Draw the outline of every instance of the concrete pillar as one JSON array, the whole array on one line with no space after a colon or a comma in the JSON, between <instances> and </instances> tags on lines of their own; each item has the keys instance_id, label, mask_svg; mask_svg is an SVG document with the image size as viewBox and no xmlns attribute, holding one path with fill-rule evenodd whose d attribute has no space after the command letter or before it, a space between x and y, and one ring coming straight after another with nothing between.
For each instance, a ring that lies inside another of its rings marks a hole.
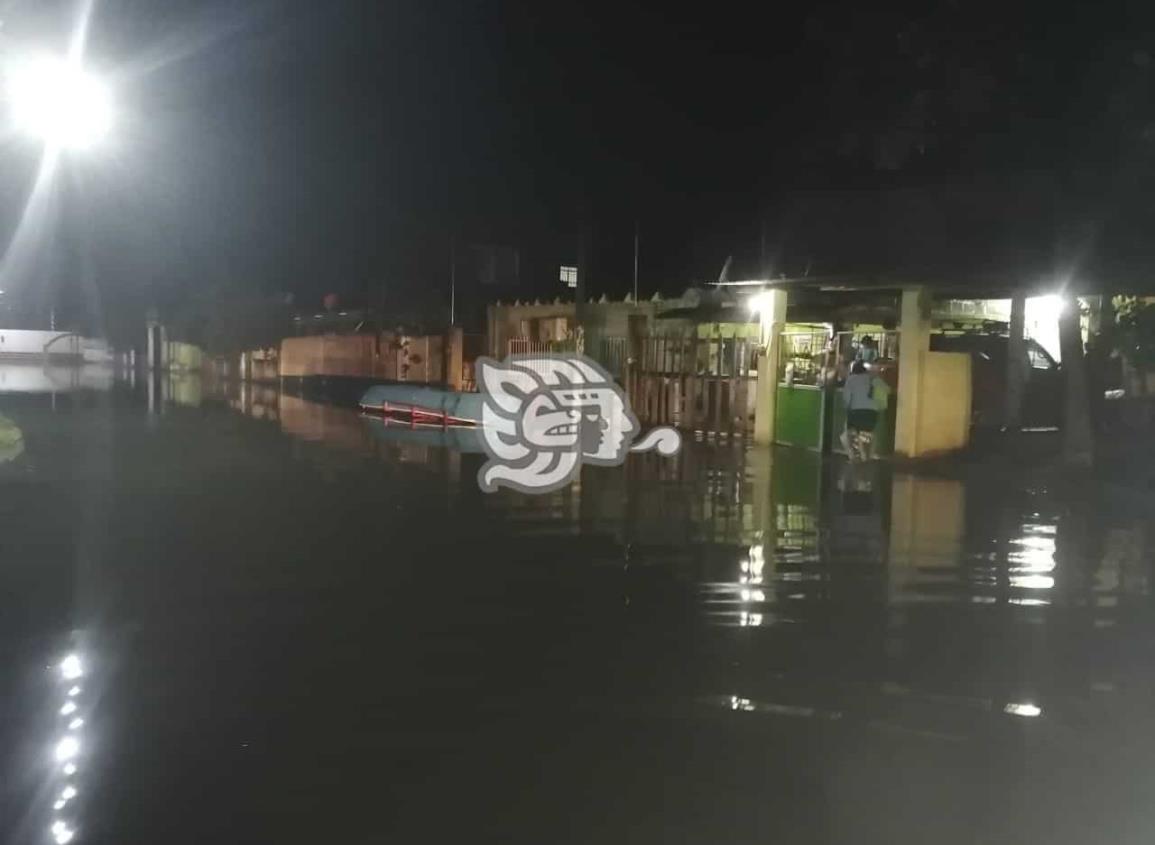
<instances>
[{"instance_id":1,"label":"concrete pillar","mask_svg":"<svg viewBox=\"0 0 1155 845\"><path fill-rule=\"evenodd\" d=\"M929 351L929 340L931 327L931 297L927 288L920 287L902 290L900 321L899 376L897 394L897 414L895 438L895 453L904 457L912 458L920 455L919 426L923 396L923 368L926 355Z\"/></svg>"},{"instance_id":2,"label":"concrete pillar","mask_svg":"<svg viewBox=\"0 0 1155 845\"><path fill-rule=\"evenodd\" d=\"M159 341L157 325L151 321L146 324L146 339L147 343L146 356L146 370L151 371L158 369L159 353Z\"/></svg>"},{"instance_id":3,"label":"concrete pillar","mask_svg":"<svg viewBox=\"0 0 1155 845\"><path fill-rule=\"evenodd\" d=\"M1024 393L1028 367L1025 336L1026 296L1016 294L1011 301L1011 310L1009 328L1009 337L1006 366L1006 386L1004 424L1009 431L1018 431L1022 425L1022 413Z\"/></svg>"},{"instance_id":4,"label":"concrete pillar","mask_svg":"<svg viewBox=\"0 0 1155 845\"><path fill-rule=\"evenodd\" d=\"M1093 445L1086 371L1080 324L1080 314L1078 301L1073 299L1059 314L1060 346L1063 370L1065 374L1065 392L1063 437L1064 445L1064 462L1071 466L1088 467L1093 463Z\"/></svg>"},{"instance_id":5,"label":"concrete pillar","mask_svg":"<svg viewBox=\"0 0 1155 845\"><path fill-rule=\"evenodd\" d=\"M755 416L754 439L760 446L774 443L777 385L777 375L779 367L780 339L786 318L787 302L787 290L773 289L758 294L762 301L759 310L762 350L757 359L757 380L755 396Z\"/></svg>"},{"instance_id":6,"label":"concrete pillar","mask_svg":"<svg viewBox=\"0 0 1155 845\"><path fill-rule=\"evenodd\" d=\"M446 333L444 341L443 358L445 371L444 376L444 382L449 390L458 391L462 390L463 366L463 330L459 327L451 327Z\"/></svg>"}]
</instances>

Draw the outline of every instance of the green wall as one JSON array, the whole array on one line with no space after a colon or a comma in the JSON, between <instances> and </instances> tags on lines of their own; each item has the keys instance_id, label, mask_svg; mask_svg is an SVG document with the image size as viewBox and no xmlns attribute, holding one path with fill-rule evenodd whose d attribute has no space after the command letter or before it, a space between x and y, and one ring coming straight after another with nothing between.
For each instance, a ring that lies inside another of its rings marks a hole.
<instances>
[{"instance_id":1,"label":"green wall","mask_svg":"<svg viewBox=\"0 0 1155 845\"><path fill-rule=\"evenodd\" d=\"M776 403L775 440L779 443L819 450L822 445L822 419L824 404L824 391L818 388L801 386L787 386L780 383L777 387Z\"/></svg>"}]
</instances>

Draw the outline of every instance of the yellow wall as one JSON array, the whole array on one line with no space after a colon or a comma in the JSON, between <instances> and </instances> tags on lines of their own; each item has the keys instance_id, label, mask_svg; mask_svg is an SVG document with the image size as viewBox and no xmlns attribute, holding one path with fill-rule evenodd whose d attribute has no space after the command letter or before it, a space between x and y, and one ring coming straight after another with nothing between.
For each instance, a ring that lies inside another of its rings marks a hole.
<instances>
[{"instance_id":1,"label":"yellow wall","mask_svg":"<svg viewBox=\"0 0 1155 845\"><path fill-rule=\"evenodd\" d=\"M971 357L968 353L923 352L920 387L922 394L919 410L917 443L919 456L953 451L965 448L969 442L972 398ZM906 385L900 383L899 388L900 396Z\"/></svg>"},{"instance_id":2,"label":"yellow wall","mask_svg":"<svg viewBox=\"0 0 1155 845\"><path fill-rule=\"evenodd\" d=\"M190 344L178 342L168 342L168 366L170 370L185 372L199 372L203 364L203 354L200 348Z\"/></svg>"}]
</instances>

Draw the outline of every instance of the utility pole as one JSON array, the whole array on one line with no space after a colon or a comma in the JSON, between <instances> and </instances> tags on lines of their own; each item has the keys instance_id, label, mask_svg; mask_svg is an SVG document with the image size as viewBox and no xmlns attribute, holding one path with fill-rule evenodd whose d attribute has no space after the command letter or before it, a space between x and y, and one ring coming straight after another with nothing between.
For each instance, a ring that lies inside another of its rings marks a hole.
<instances>
[{"instance_id":1,"label":"utility pole","mask_svg":"<svg viewBox=\"0 0 1155 845\"><path fill-rule=\"evenodd\" d=\"M592 235L590 225L584 221L579 236L577 275L575 291L575 332L578 339L578 352L584 351L587 311L586 302L589 278L590 278L589 265L592 259L592 252L590 245Z\"/></svg>"},{"instance_id":2,"label":"utility pole","mask_svg":"<svg viewBox=\"0 0 1155 845\"><path fill-rule=\"evenodd\" d=\"M455 287L456 271L455 248L455 236L451 236L451 268L450 313L450 326L455 325Z\"/></svg>"},{"instance_id":3,"label":"utility pole","mask_svg":"<svg viewBox=\"0 0 1155 845\"><path fill-rule=\"evenodd\" d=\"M760 275L764 278L768 278L766 258L766 229L765 220L763 217L760 221Z\"/></svg>"},{"instance_id":4,"label":"utility pole","mask_svg":"<svg viewBox=\"0 0 1155 845\"><path fill-rule=\"evenodd\" d=\"M1028 375L1028 359L1025 335L1026 295L1021 293L1014 293L1012 297L1007 352L1007 361L1004 424L1009 432L1019 432L1022 426L1022 414L1025 386Z\"/></svg>"},{"instance_id":5,"label":"utility pole","mask_svg":"<svg viewBox=\"0 0 1155 845\"><path fill-rule=\"evenodd\" d=\"M633 278L633 299L636 305L639 296L638 281L639 255L639 225L637 220L635 220L634 243Z\"/></svg>"}]
</instances>

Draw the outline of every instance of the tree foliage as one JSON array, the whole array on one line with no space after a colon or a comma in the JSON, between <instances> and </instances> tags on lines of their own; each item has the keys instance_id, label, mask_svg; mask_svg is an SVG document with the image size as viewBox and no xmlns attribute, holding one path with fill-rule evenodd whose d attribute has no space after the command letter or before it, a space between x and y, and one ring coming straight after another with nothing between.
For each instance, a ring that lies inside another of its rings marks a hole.
<instances>
[{"instance_id":1,"label":"tree foliage","mask_svg":"<svg viewBox=\"0 0 1155 845\"><path fill-rule=\"evenodd\" d=\"M1147 370L1155 369L1155 301L1144 297L1122 296L1113 299L1116 313L1115 344L1119 352L1125 356L1137 367Z\"/></svg>"}]
</instances>

